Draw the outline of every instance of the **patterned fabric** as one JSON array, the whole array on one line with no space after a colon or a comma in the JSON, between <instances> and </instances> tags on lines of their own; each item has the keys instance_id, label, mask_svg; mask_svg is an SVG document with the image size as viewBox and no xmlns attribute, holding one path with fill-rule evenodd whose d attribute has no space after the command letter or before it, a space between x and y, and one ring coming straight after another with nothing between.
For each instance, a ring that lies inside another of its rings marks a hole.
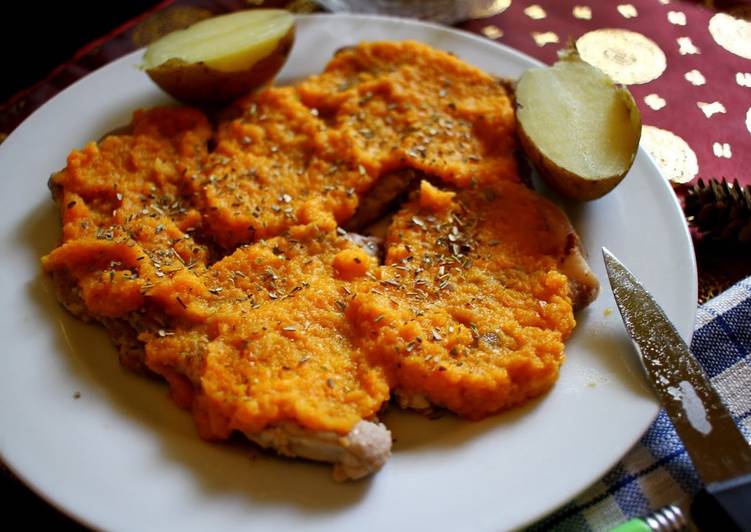
<instances>
[{"instance_id":1,"label":"patterned fabric","mask_svg":"<svg viewBox=\"0 0 751 532\"><path fill-rule=\"evenodd\" d=\"M677 504L687 516L691 498L703 486L683 446L666 414L662 410L654 423L630 452L599 481L571 502L533 526L529 530L606 530L634 517L644 516L667 504ZM691 348L747 439L751 438L751 276L699 308Z\"/></svg>"},{"instance_id":2,"label":"patterned fabric","mask_svg":"<svg viewBox=\"0 0 751 532\"><path fill-rule=\"evenodd\" d=\"M613 2L586 0L567 2L552 0L500 1L508 8L492 17L465 22L461 27L522 51L547 63L555 62L559 50L569 42L575 42L583 58L604 70L615 80L628 85L641 111L643 124L642 145L654 158L667 178L677 184L688 182L698 177L737 178L741 184L751 184L751 135L751 32L751 4L741 4L724 13L684 1L671 0L636 0Z\"/></svg>"}]
</instances>

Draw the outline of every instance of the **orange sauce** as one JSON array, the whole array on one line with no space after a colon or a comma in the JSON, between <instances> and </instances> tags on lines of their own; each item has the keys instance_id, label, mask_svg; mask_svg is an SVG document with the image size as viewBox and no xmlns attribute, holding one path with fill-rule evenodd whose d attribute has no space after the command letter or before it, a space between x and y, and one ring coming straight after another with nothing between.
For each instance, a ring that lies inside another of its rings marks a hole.
<instances>
[{"instance_id":1,"label":"orange sauce","mask_svg":"<svg viewBox=\"0 0 751 532\"><path fill-rule=\"evenodd\" d=\"M44 269L56 279L61 300L84 305L86 316L104 324L123 323L142 348L142 362L169 382L176 403L192 410L203 437L226 438L235 429L249 434L286 420L310 429L346 433L361 419L374 418L392 393L422 396L463 416L478 419L544 392L555 381L563 356L563 343L574 325L566 277L558 270L559 242L551 241L541 213L543 200L520 184L516 169L514 112L506 91L496 79L448 54L417 43L365 43L337 54L323 73L292 87L273 87L235 103L228 118L213 127L201 112L184 107L136 111L130 133L115 135L71 153L66 168L51 178L50 186L61 210L63 243L42 260ZM384 266L337 232L381 175L408 167L431 175L438 186L425 182L395 217L388 234Z\"/></svg>"}]
</instances>

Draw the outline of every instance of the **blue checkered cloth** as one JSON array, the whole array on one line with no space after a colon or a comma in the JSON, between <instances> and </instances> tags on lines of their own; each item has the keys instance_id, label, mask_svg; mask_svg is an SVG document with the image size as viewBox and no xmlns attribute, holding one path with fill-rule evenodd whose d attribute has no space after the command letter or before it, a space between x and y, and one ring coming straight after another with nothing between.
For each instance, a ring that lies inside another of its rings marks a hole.
<instances>
[{"instance_id":1,"label":"blue checkered cloth","mask_svg":"<svg viewBox=\"0 0 751 532\"><path fill-rule=\"evenodd\" d=\"M686 511L693 496L703 486L683 446L666 414L662 410L656 420L632 450L599 481L575 499L546 518L532 526L530 530L608 530L634 517L644 516L668 504L676 504ZM751 437L751 276L699 308L691 348L747 439Z\"/></svg>"}]
</instances>

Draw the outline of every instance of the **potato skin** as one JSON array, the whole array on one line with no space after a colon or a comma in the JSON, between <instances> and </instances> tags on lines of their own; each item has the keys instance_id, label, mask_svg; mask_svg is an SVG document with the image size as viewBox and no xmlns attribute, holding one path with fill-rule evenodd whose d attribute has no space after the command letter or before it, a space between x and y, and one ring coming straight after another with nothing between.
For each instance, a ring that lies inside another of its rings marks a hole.
<instances>
[{"instance_id":1,"label":"potato skin","mask_svg":"<svg viewBox=\"0 0 751 532\"><path fill-rule=\"evenodd\" d=\"M190 105L217 105L229 102L258 88L271 81L285 63L294 43L295 29L294 24L288 32L279 42L276 48L266 57L252 65L249 69L235 72L226 72L215 70L202 63L190 63L177 59L172 59L154 68L145 71L158 86L177 100Z\"/></svg>"}]
</instances>

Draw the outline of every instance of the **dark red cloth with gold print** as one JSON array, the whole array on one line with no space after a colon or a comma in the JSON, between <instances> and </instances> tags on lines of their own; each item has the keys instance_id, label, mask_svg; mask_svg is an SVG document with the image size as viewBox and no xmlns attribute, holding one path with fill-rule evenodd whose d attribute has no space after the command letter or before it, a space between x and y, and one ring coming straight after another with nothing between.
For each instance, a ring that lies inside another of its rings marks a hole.
<instances>
[{"instance_id":1,"label":"dark red cloth with gold print","mask_svg":"<svg viewBox=\"0 0 751 532\"><path fill-rule=\"evenodd\" d=\"M675 1L643 0L626 3L584 1L578 2L510 2L506 10L491 18L466 22L461 27L487 36L548 63L555 62L557 51L569 41L576 41L587 60L592 60L618 81L627 83L640 108L644 125L643 146L657 159L665 176L678 183L688 182L698 176L737 179L743 184L751 184L751 35L751 6L734 10L735 17L690 3Z\"/></svg>"}]
</instances>

